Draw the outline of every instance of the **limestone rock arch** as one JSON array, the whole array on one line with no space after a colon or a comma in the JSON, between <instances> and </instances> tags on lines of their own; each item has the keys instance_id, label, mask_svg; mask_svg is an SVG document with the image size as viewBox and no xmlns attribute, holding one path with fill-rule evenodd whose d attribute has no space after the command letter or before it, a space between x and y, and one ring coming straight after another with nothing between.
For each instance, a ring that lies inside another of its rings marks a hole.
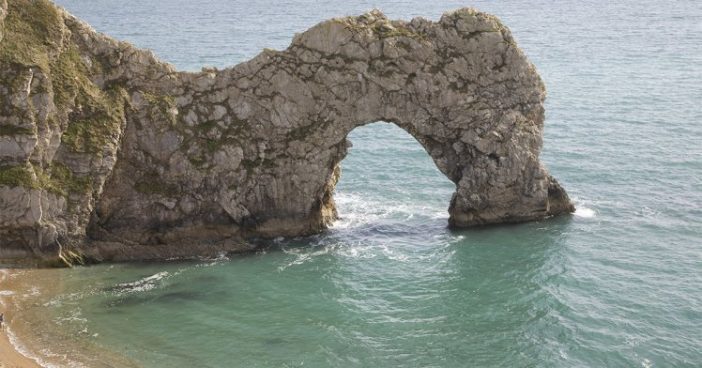
<instances>
[{"instance_id":1,"label":"limestone rock arch","mask_svg":"<svg viewBox=\"0 0 702 368\"><path fill-rule=\"evenodd\" d=\"M37 143L26 157L18 153L11 159L16 163L30 162L35 174L49 172L48 183L54 178L52 168L58 165L68 171L61 174L74 179L89 178L90 188L65 187L62 200L48 185L22 185L44 215L18 224L5 220L0 230L34 252L62 243L102 259L154 258L240 249L241 239L252 237L295 236L319 232L337 217L332 193L339 176L339 164L347 152L347 134L356 127L378 121L392 122L409 133L423 146L441 172L457 186L449 207L449 225L456 227L534 220L574 210L565 192L539 161L542 139L545 90L539 75L498 19L470 8L445 14L437 23L417 17L409 22L389 20L377 10L360 16L327 20L296 36L284 51L266 50L250 61L223 70L205 69L198 73L179 72L147 52L98 34L65 12L59 12L67 37L55 53L78 53L81 76L90 99L110 102L107 107L86 108L80 94L47 104L39 117L37 104L26 106L38 127L52 115L59 123L52 134L62 138L58 144L42 143L42 129L36 129ZM51 90L58 85L51 62L46 68L26 68L41 81L36 89ZM100 112L113 122L107 134L90 123L73 136L76 124L84 124ZM18 188L0 184L0 199ZM33 85L31 80L27 98L31 100Z\"/></svg>"}]
</instances>

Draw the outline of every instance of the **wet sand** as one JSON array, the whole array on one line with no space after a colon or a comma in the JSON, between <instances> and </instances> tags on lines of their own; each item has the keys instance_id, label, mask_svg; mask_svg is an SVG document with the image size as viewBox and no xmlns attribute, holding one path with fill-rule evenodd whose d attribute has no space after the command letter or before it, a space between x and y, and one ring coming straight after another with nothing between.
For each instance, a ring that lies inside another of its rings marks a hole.
<instances>
[{"instance_id":1,"label":"wet sand","mask_svg":"<svg viewBox=\"0 0 702 368\"><path fill-rule=\"evenodd\" d=\"M18 352L12 344L11 344L7 334L7 330L5 327L0 335L0 368L36 368L41 367L36 362Z\"/></svg>"},{"instance_id":2,"label":"wet sand","mask_svg":"<svg viewBox=\"0 0 702 368\"><path fill-rule=\"evenodd\" d=\"M12 334L13 320L12 316L14 311L12 305L9 301L10 296L15 294L16 290L11 289L12 285L8 282L11 271L6 269L0 269L0 313L5 313L5 321L0 332L0 368L37 368L41 366L34 361L20 353L12 343L10 338L15 339L17 338Z\"/></svg>"}]
</instances>

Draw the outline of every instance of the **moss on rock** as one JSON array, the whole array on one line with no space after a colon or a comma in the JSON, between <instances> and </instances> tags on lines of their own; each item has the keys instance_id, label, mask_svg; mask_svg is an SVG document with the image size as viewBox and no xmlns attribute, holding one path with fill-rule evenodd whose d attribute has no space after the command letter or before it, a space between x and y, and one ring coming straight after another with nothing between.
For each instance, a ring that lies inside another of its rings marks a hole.
<instances>
[{"instance_id":1,"label":"moss on rock","mask_svg":"<svg viewBox=\"0 0 702 368\"><path fill-rule=\"evenodd\" d=\"M56 49L60 46L63 35L63 20L57 7L47 0L10 0L8 4L8 13L5 19L4 36L3 41L0 45L0 62L12 63L27 66L37 66L45 71L49 71L49 54L46 52L47 48Z\"/></svg>"},{"instance_id":2,"label":"moss on rock","mask_svg":"<svg viewBox=\"0 0 702 368\"><path fill-rule=\"evenodd\" d=\"M149 195L162 195L168 197L174 197L180 192L177 184L165 182L163 178L155 171L149 171L144 174L134 185L135 190L141 193Z\"/></svg>"},{"instance_id":3,"label":"moss on rock","mask_svg":"<svg viewBox=\"0 0 702 368\"><path fill-rule=\"evenodd\" d=\"M35 174L31 165L27 164L28 165L8 166L0 166L0 186L17 187L22 187L35 189L39 189L41 186L37 179Z\"/></svg>"},{"instance_id":4,"label":"moss on rock","mask_svg":"<svg viewBox=\"0 0 702 368\"><path fill-rule=\"evenodd\" d=\"M79 111L70 117L69 123L61 139L68 148L75 152L84 153L97 153L102 151L106 144L117 141L121 131L121 125L124 119L124 106L126 102L126 93L121 87L105 92L92 85L81 86L76 97L76 106Z\"/></svg>"},{"instance_id":5,"label":"moss on rock","mask_svg":"<svg viewBox=\"0 0 702 368\"><path fill-rule=\"evenodd\" d=\"M80 176L76 175L66 166L58 162L53 162L49 171L49 175L45 177L45 181L42 183L44 188L49 191L64 196L68 196L69 193L85 193L92 190L92 178L89 176Z\"/></svg>"},{"instance_id":6,"label":"moss on rock","mask_svg":"<svg viewBox=\"0 0 702 368\"><path fill-rule=\"evenodd\" d=\"M0 124L0 136L6 136L27 135L31 135L35 133L33 129L28 127L22 127L6 124Z\"/></svg>"},{"instance_id":7,"label":"moss on rock","mask_svg":"<svg viewBox=\"0 0 702 368\"><path fill-rule=\"evenodd\" d=\"M91 79L90 55L81 55L77 45L65 38L68 33L60 10L47 0L14 0L9 3L8 14L5 20L5 37L0 46L0 65L26 67L37 67L51 79L54 103L60 111L74 111L69 116L62 140L71 151L82 153L91 153L100 152L105 144L118 138L124 115L124 108L126 93L121 86L113 86L106 91L97 86ZM24 134L24 131L3 126L0 130L0 135Z\"/></svg>"},{"instance_id":8,"label":"moss on rock","mask_svg":"<svg viewBox=\"0 0 702 368\"><path fill-rule=\"evenodd\" d=\"M9 166L0 166L0 186L17 187L21 187L33 189L42 189L60 196L67 197L71 193L83 193L92 190L92 178L88 176L80 176L76 175L66 166L58 162L53 162L51 167L45 170L35 165L27 163L23 165Z\"/></svg>"}]
</instances>

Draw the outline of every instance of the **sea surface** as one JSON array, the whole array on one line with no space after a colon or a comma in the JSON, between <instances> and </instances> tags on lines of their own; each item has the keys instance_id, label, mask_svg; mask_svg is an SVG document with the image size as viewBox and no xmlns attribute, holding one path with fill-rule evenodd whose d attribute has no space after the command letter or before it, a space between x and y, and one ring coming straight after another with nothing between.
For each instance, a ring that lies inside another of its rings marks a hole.
<instances>
[{"instance_id":1,"label":"sea surface","mask_svg":"<svg viewBox=\"0 0 702 368\"><path fill-rule=\"evenodd\" d=\"M26 325L24 346L46 361L71 366L221 367L702 367L702 2L698 0L660 1L423 1L319 1L56 0L61 5L102 32L149 49L181 70L198 70L203 66L227 67L253 57L264 48L285 49L294 34L332 16L357 15L377 7L393 18L425 17L436 20L446 11L469 5L501 17L541 74L548 89L543 161L576 202L576 214L532 223L458 231L447 230L447 207L454 188L413 138L393 125L379 122L355 129L349 137L354 146L342 164L343 173L335 195L341 218L327 233L307 238L274 240L266 250L251 255L187 262L103 265L66 270L24 271L26 309L17 312Z\"/></svg>"}]
</instances>

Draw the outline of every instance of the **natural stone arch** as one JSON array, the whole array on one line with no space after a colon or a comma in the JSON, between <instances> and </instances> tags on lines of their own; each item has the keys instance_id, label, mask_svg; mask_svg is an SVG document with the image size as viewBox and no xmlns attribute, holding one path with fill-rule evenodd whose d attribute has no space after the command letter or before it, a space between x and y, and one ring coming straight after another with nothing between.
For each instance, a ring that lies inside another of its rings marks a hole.
<instances>
[{"instance_id":1,"label":"natural stone arch","mask_svg":"<svg viewBox=\"0 0 702 368\"><path fill-rule=\"evenodd\" d=\"M245 96L237 107L269 102L252 116L270 118L265 122L285 133L268 136L267 143L284 153L283 166L280 157L275 157L271 169L272 185L245 205L256 226L256 233L270 235L283 233L296 234L317 231L334 218L331 193L337 178L337 166L346 153L346 136L355 127L379 120L394 123L408 132L422 144L439 168L458 187L450 207L450 224L458 227L494 223L525 221L569 211L570 205L559 186L538 162L543 124L543 85L536 71L516 46L508 30L493 17L467 9L446 15L436 24L418 18L409 23L388 21L379 11L357 17L325 22L296 37L285 52L266 52L245 66L260 72L264 78L250 82L257 88L272 91L275 95L268 100L262 92L251 102ZM267 197L275 202L274 206L261 208ZM289 198L299 198L307 203L289 202Z\"/></svg>"},{"instance_id":2,"label":"natural stone arch","mask_svg":"<svg viewBox=\"0 0 702 368\"><path fill-rule=\"evenodd\" d=\"M494 17L468 8L445 14L437 23L417 17L410 22L390 21L378 11L324 22L297 36L285 51L265 50L252 60L224 70L206 69L198 73L178 72L145 51L100 35L68 14L57 10L61 39L41 44L50 59L47 65L11 62L13 73L31 75L15 91L28 100L58 95L57 87L74 86L46 105L28 103L23 108L33 117L35 145L5 160L24 166L30 178L46 175L47 179L0 185L0 190L17 191L16 187L37 198L24 206L41 216L26 216L18 223L0 217L0 232L35 253L61 243L100 258L154 258L240 249L243 238L305 235L323 230L336 216L332 192L339 175L338 165L347 152L346 135L357 126L381 120L396 124L417 139L440 169L457 187L449 208L450 225L457 227L532 220L573 210L566 193L539 163L543 127L545 90L538 74L515 43L509 31ZM0 192L5 208L23 207ZM98 116L110 124L92 123Z\"/></svg>"}]
</instances>

